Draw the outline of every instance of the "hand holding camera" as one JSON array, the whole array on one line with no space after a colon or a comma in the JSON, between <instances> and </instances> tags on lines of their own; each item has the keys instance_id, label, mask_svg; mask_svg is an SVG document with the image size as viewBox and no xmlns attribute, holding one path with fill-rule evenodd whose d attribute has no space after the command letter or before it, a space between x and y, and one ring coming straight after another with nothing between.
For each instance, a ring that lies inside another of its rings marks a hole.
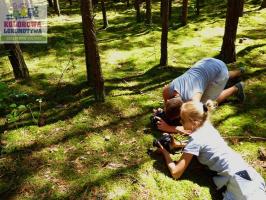
<instances>
[{"instance_id":1,"label":"hand holding camera","mask_svg":"<svg viewBox=\"0 0 266 200\"><path fill-rule=\"evenodd\" d=\"M153 146L158 148L161 149L162 149L162 147L168 151L169 152L171 152L171 144L173 141L173 139L171 135L169 134L165 134L159 139L155 139L153 142Z\"/></svg>"}]
</instances>

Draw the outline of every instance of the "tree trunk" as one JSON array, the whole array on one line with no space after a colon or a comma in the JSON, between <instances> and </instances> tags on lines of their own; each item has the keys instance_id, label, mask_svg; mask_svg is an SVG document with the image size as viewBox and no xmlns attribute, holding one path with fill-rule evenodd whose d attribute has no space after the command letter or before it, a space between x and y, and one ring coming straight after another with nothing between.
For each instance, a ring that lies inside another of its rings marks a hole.
<instances>
[{"instance_id":1,"label":"tree trunk","mask_svg":"<svg viewBox=\"0 0 266 200\"><path fill-rule=\"evenodd\" d=\"M183 0L182 12L181 21L182 26L185 26L187 23L188 7L188 0Z\"/></svg>"},{"instance_id":2,"label":"tree trunk","mask_svg":"<svg viewBox=\"0 0 266 200\"><path fill-rule=\"evenodd\" d=\"M104 29L108 27L108 22L106 13L106 9L104 0L101 0L102 13L103 17L103 25L104 23L103 27Z\"/></svg>"},{"instance_id":3,"label":"tree trunk","mask_svg":"<svg viewBox=\"0 0 266 200\"><path fill-rule=\"evenodd\" d=\"M104 80L102 74L100 63L100 59L97 41L96 36L95 28L93 20L92 5L92 4L91 0L81 0L81 8L83 31L86 60L87 77L88 83L94 87L94 92L96 102L97 101L103 102L105 98L104 85Z\"/></svg>"},{"instance_id":4,"label":"tree trunk","mask_svg":"<svg viewBox=\"0 0 266 200\"><path fill-rule=\"evenodd\" d=\"M98 0L92 0L92 4L93 8L96 8L98 4Z\"/></svg>"},{"instance_id":5,"label":"tree trunk","mask_svg":"<svg viewBox=\"0 0 266 200\"><path fill-rule=\"evenodd\" d=\"M196 14L199 15L200 13L200 0L196 0Z\"/></svg>"},{"instance_id":6,"label":"tree trunk","mask_svg":"<svg viewBox=\"0 0 266 200\"><path fill-rule=\"evenodd\" d=\"M60 9L59 0L54 0L54 9L55 11L58 15L59 17L61 13Z\"/></svg>"},{"instance_id":7,"label":"tree trunk","mask_svg":"<svg viewBox=\"0 0 266 200\"><path fill-rule=\"evenodd\" d=\"M172 16L172 0L169 0L169 20L171 20Z\"/></svg>"},{"instance_id":8,"label":"tree trunk","mask_svg":"<svg viewBox=\"0 0 266 200\"><path fill-rule=\"evenodd\" d=\"M15 79L25 79L29 78L29 72L26 64L21 50L19 44L4 44L6 51L7 49L10 53L10 55L8 56L13 69L13 74L14 72Z\"/></svg>"},{"instance_id":9,"label":"tree trunk","mask_svg":"<svg viewBox=\"0 0 266 200\"><path fill-rule=\"evenodd\" d=\"M162 11L163 13L162 8L162 1L164 0L160 0L160 16L162 19Z\"/></svg>"},{"instance_id":10,"label":"tree trunk","mask_svg":"<svg viewBox=\"0 0 266 200\"><path fill-rule=\"evenodd\" d=\"M136 0L134 1L134 5L136 12L136 21L139 22L141 21L140 8L140 0Z\"/></svg>"},{"instance_id":11,"label":"tree trunk","mask_svg":"<svg viewBox=\"0 0 266 200\"><path fill-rule=\"evenodd\" d=\"M128 9L130 6L130 1L128 0L126 0L127 5L126 5Z\"/></svg>"},{"instance_id":12,"label":"tree trunk","mask_svg":"<svg viewBox=\"0 0 266 200\"><path fill-rule=\"evenodd\" d=\"M266 8L266 0L262 0L262 2L260 8L261 9Z\"/></svg>"},{"instance_id":13,"label":"tree trunk","mask_svg":"<svg viewBox=\"0 0 266 200\"><path fill-rule=\"evenodd\" d=\"M226 19L225 26L225 30L223 40L223 42L220 55L219 57L226 63L231 63L236 61L235 44L237 29L239 17L239 13L241 5L241 2L238 0L228 0L227 7Z\"/></svg>"},{"instance_id":14,"label":"tree trunk","mask_svg":"<svg viewBox=\"0 0 266 200\"><path fill-rule=\"evenodd\" d=\"M161 45L161 54L160 65L163 66L167 66L168 62L167 45L168 28L169 24L169 0L162 0L162 28Z\"/></svg>"},{"instance_id":15,"label":"tree trunk","mask_svg":"<svg viewBox=\"0 0 266 200\"><path fill-rule=\"evenodd\" d=\"M152 22L151 7L151 0L146 0L146 22L149 26Z\"/></svg>"},{"instance_id":16,"label":"tree trunk","mask_svg":"<svg viewBox=\"0 0 266 200\"><path fill-rule=\"evenodd\" d=\"M72 5L73 4L72 0L69 0L69 4Z\"/></svg>"},{"instance_id":17,"label":"tree trunk","mask_svg":"<svg viewBox=\"0 0 266 200\"><path fill-rule=\"evenodd\" d=\"M53 1L52 0L48 0L49 7L53 7Z\"/></svg>"},{"instance_id":18,"label":"tree trunk","mask_svg":"<svg viewBox=\"0 0 266 200\"><path fill-rule=\"evenodd\" d=\"M244 8L244 0L239 0L240 2L239 13L239 17L242 17L243 16Z\"/></svg>"}]
</instances>

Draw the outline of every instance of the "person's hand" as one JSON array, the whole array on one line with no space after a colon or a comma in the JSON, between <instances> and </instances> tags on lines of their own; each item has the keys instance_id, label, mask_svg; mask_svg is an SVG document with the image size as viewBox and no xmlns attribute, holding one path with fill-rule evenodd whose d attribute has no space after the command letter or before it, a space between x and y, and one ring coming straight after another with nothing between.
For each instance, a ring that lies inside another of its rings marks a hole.
<instances>
[{"instance_id":1,"label":"person's hand","mask_svg":"<svg viewBox=\"0 0 266 200\"><path fill-rule=\"evenodd\" d=\"M211 110L215 110L218 106L218 103L215 101L208 99L210 100L207 100L205 104L208 108L208 110L213 111Z\"/></svg>"},{"instance_id":2,"label":"person's hand","mask_svg":"<svg viewBox=\"0 0 266 200\"><path fill-rule=\"evenodd\" d=\"M185 130L183 126L177 126L176 129L177 132L184 135L189 135L193 132L190 130Z\"/></svg>"},{"instance_id":3,"label":"person's hand","mask_svg":"<svg viewBox=\"0 0 266 200\"><path fill-rule=\"evenodd\" d=\"M158 146L160 147L157 147L156 153L162 154L164 150L163 146L159 143L161 142L158 142Z\"/></svg>"},{"instance_id":4,"label":"person's hand","mask_svg":"<svg viewBox=\"0 0 266 200\"><path fill-rule=\"evenodd\" d=\"M157 124L157 128L162 131L165 132L170 132L168 133L174 132L176 131L174 126L171 126L167 124L164 120L157 116L155 117L158 119Z\"/></svg>"},{"instance_id":5,"label":"person's hand","mask_svg":"<svg viewBox=\"0 0 266 200\"><path fill-rule=\"evenodd\" d=\"M157 113L163 112L163 109L161 108L156 108L158 109L153 109L153 113L154 117Z\"/></svg>"},{"instance_id":6,"label":"person's hand","mask_svg":"<svg viewBox=\"0 0 266 200\"><path fill-rule=\"evenodd\" d=\"M158 143L159 147L157 147L156 153L163 154L168 153L166 149L164 149L164 148L160 143L159 141Z\"/></svg>"}]
</instances>

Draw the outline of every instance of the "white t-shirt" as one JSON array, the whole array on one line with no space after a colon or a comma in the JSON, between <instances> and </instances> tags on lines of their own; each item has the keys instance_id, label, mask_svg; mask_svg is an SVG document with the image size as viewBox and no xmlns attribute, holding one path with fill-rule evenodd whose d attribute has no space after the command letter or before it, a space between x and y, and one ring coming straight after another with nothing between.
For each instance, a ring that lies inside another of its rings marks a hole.
<instances>
[{"instance_id":1,"label":"white t-shirt","mask_svg":"<svg viewBox=\"0 0 266 200\"><path fill-rule=\"evenodd\" d=\"M184 148L184 152L195 155L200 163L208 166L210 170L216 171L220 175L218 179L214 181L218 188L220 188L225 185L229 178L239 171L244 170L248 168L248 164L244 161L240 155L236 153L233 149L230 148L220 135L218 131L214 128L210 122L206 121L204 125L191 134L188 143Z\"/></svg>"},{"instance_id":2,"label":"white t-shirt","mask_svg":"<svg viewBox=\"0 0 266 200\"><path fill-rule=\"evenodd\" d=\"M211 82L219 82L221 78L222 79L224 78L225 74L228 74L228 70L226 65L223 61L213 58L206 58L201 60L196 63L187 71L182 75L178 77L171 82L169 86L170 88L170 95L172 96L173 92L176 91L181 95L182 100L186 102L187 101L192 100L193 95L198 92L202 93L203 94L207 87Z\"/></svg>"}]
</instances>

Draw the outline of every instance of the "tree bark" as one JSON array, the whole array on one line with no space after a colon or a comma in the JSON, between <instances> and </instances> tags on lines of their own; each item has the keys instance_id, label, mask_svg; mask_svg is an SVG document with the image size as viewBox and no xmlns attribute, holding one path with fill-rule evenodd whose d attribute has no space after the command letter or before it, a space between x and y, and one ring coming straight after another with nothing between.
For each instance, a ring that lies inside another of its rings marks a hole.
<instances>
[{"instance_id":1,"label":"tree bark","mask_svg":"<svg viewBox=\"0 0 266 200\"><path fill-rule=\"evenodd\" d=\"M97 7L98 3L98 0L92 0L92 4L93 8Z\"/></svg>"},{"instance_id":2,"label":"tree bark","mask_svg":"<svg viewBox=\"0 0 266 200\"><path fill-rule=\"evenodd\" d=\"M162 11L163 13L162 8L162 1L164 0L160 0L160 16L162 19Z\"/></svg>"},{"instance_id":3,"label":"tree bark","mask_svg":"<svg viewBox=\"0 0 266 200\"><path fill-rule=\"evenodd\" d=\"M171 20L172 16L172 0L169 0L169 20Z\"/></svg>"},{"instance_id":4,"label":"tree bark","mask_svg":"<svg viewBox=\"0 0 266 200\"><path fill-rule=\"evenodd\" d=\"M262 9L266 8L266 0L262 0L262 2L260 8L261 9Z\"/></svg>"},{"instance_id":5,"label":"tree bark","mask_svg":"<svg viewBox=\"0 0 266 200\"><path fill-rule=\"evenodd\" d=\"M29 72L26 64L21 50L19 44L4 44L5 48L5 49L9 51L10 55L8 56L13 69L13 74L14 72L15 79L19 80L22 79L22 80L30 78L29 77Z\"/></svg>"},{"instance_id":6,"label":"tree bark","mask_svg":"<svg viewBox=\"0 0 266 200\"><path fill-rule=\"evenodd\" d=\"M146 0L146 22L149 26L152 22L151 7L151 0Z\"/></svg>"},{"instance_id":7,"label":"tree bark","mask_svg":"<svg viewBox=\"0 0 266 200\"><path fill-rule=\"evenodd\" d=\"M54 9L58 16L62 15L61 14L59 2L59 0L54 0Z\"/></svg>"},{"instance_id":8,"label":"tree bark","mask_svg":"<svg viewBox=\"0 0 266 200\"><path fill-rule=\"evenodd\" d=\"M242 17L243 16L244 8L244 0L239 0L240 2L239 13L239 17Z\"/></svg>"},{"instance_id":9,"label":"tree bark","mask_svg":"<svg viewBox=\"0 0 266 200\"><path fill-rule=\"evenodd\" d=\"M108 27L108 21L107 17L105 4L104 0L101 0L102 13L103 17L103 27L104 29Z\"/></svg>"},{"instance_id":10,"label":"tree bark","mask_svg":"<svg viewBox=\"0 0 266 200\"><path fill-rule=\"evenodd\" d=\"M139 22L141 21L140 8L140 0L136 0L134 1L134 5L136 12L136 21Z\"/></svg>"},{"instance_id":11,"label":"tree bark","mask_svg":"<svg viewBox=\"0 0 266 200\"><path fill-rule=\"evenodd\" d=\"M96 33L93 18L92 8L92 4L91 0L81 0L81 8L83 31L86 61L87 77L88 83L94 87L94 93L96 102L97 101L103 102L105 98L104 85L104 81L103 77L100 63L100 59L97 41L96 37Z\"/></svg>"},{"instance_id":12,"label":"tree bark","mask_svg":"<svg viewBox=\"0 0 266 200\"><path fill-rule=\"evenodd\" d=\"M187 23L188 7L188 0L183 0L182 12L181 21L182 26L185 26Z\"/></svg>"},{"instance_id":13,"label":"tree bark","mask_svg":"<svg viewBox=\"0 0 266 200\"><path fill-rule=\"evenodd\" d=\"M196 14L199 15L200 13L200 0L196 0Z\"/></svg>"},{"instance_id":14,"label":"tree bark","mask_svg":"<svg viewBox=\"0 0 266 200\"><path fill-rule=\"evenodd\" d=\"M161 54L160 65L163 66L167 66L168 62L167 42L168 33L169 21L169 0L162 0L162 28L161 45Z\"/></svg>"},{"instance_id":15,"label":"tree bark","mask_svg":"<svg viewBox=\"0 0 266 200\"><path fill-rule=\"evenodd\" d=\"M130 6L130 2L131 1L127 0L126 1L127 4L126 5L128 9Z\"/></svg>"},{"instance_id":16,"label":"tree bark","mask_svg":"<svg viewBox=\"0 0 266 200\"><path fill-rule=\"evenodd\" d=\"M226 19L225 26L225 30L224 34L222 47L221 50L220 55L219 57L226 63L231 63L236 61L235 44L237 29L239 18L239 13L241 5L241 2L238 0L228 0L227 7Z\"/></svg>"},{"instance_id":17,"label":"tree bark","mask_svg":"<svg viewBox=\"0 0 266 200\"><path fill-rule=\"evenodd\" d=\"M49 7L53 7L53 1L52 0L48 0Z\"/></svg>"}]
</instances>

